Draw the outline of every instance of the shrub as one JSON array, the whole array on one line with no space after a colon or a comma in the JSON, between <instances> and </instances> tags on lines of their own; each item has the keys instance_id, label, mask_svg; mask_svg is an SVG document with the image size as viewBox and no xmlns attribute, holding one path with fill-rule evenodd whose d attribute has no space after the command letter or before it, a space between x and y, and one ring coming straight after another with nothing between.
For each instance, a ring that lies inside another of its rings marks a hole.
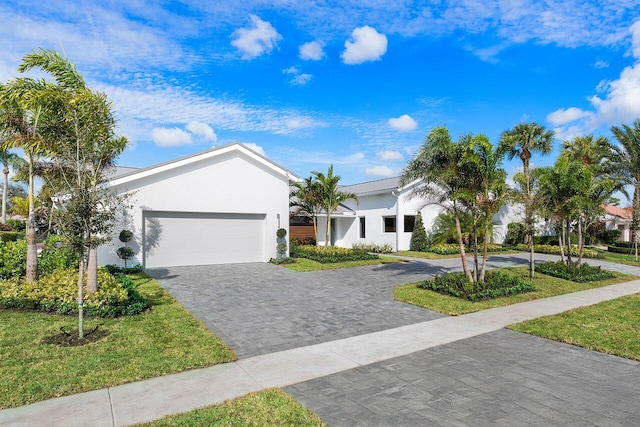
<instances>
[{"instance_id":1,"label":"shrub","mask_svg":"<svg viewBox=\"0 0 640 427\"><path fill-rule=\"evenodd\" d=\"M518 244L524 242L525 230L525 224L523 223L513 222L508 224L507 229L507 234L505 240L505 244Z\"/></svg>"},{"instance_id":2,"label":"shrub","mask_svg":"<svg viewBox=\"0 0 640 427\"><path fill-rule=\"evenodd\" d=\"M26 231L26 223L27 222L18 220L12 219L8 219L5 224L11 228L13 230L18 232L22 232Z\"/></svg>"},{"instance_id":3,"label":"shrub","mask_svg":"<svg viewBox=\"0 0 640 427\"><path fill-rule=\"evenodd\" d=\"M285 258L281 258L279 259L275 258L271 258L269 262L277 265L286 264L291 264L295 262L295 259L291 257L287 257Z\"/></svg>"},{"instance_id":4,"label":"shrub","mask_svg":"<svg viewBox=\"0 0 640 427\"><path fill-rule=\"evenodd\" d=\"M410 250L415 251L422 252L426 250L429 244L427 235L422 219L421 213L418 211L415 222L411 237L410 244Z\"/></svg>"},{"instance_id":5,"label":"shrub","mask_svg":"<svg viewBox=\"0 0 640 427\"><path fill-rule=\"evenodd\" d=\"M558 246L559 244L559 240L557 236L549 235L544 235L542 236L534 236L533 241L534 239L534 245L547 245Z\"/></svg>"},{"instance_id":6,"label":"shrub","mask_svg":"<svg viewBox=\"0 0 640 427\"><path fill-rule=\"evenodd\" d=\"M51 273L56 270L61 269L77 268L79 259L77 253L74 251L69 249L65 244L65 240L62 236L51 235L45 242L45 246L39 255L38 264L38 270L40 275L45 275Z\"/></svg>"},{"instance_id":7,"label":"shrub","mask_svg":"<svg viewBox=\"0 0 640 427\"><path fill-rule=\"evenodd\" d=\"M122 243L126 243L130 241L133 237L133 232L125 229L121 231L119 235L119 239Z\"/></svg>"},{"instance_id":8,"label":"shrub","mask_svg":"<svg viewBox=\"0 0 640 427\"><path fill-rule=\"evenodd\" d=\"M4 231L0 232L0 238L3 242L16 241L18 240L19 233L15 231Z\"/></svg>"},{"instance_id":9,"label":"shrub","mask_svg":"<svg viewBox=\"0 0 640 427\"><path fill-rule=\"evenodd\" d=\"M316 246L317 243L315 238L311 237L307 238L303 238L291 237L290 242L291 246L295 245L299 246L303 245Z\"/></svg>"},{"instance_id":10,"label":"shrub","mask_svg":"<svg viewBox=\"0 0 640 427\"><path fill-rule=\"evenodd\" d=\"M622 242L618 241L611 244L613 246L620 248L633 248L634 244L634 242Z\"/></svg>"},{"instance_id":11,"label":"shrub","mask_svg":"<svg viewBox=\"0 0 640 427\"><path fill-rule=\"evenodd\" d=\"M635 251L633 247L629 247L611 246L612 245L608 246L608 250L609 252L626 254L626 255L630 255L635 253Z\"/></svg>"},{"instance_id":12,"label":"shrub","mask_svg":"<svg viewBox=\"0 0 640 427\"><path fill-rule=\"evenodd\" d=\"M431 290L442 294L456 296L454 297L475 301L528 292L535 290L534 286L520 277L512 275L507 273L494 271L487 271L484 283L477 282L473 283L462 273L452 273L441 276L437 276L433 279L422 282L417 285L419 288Z\"/></svg>"},{"instance_id":13,"label":"shrub","mask_svg":"<svg viewBox=\"0 0 640 427\"><path fill-rule=\"evenodd\" d=\"M287 233L286 229L282 228L279 228L276 232L276 236L281 239L285 237Z\"/></svg>"},{"instance_id":14,"label":"shrub","mask_svg":"<svg viewBox=\"0 0 640 427\"><path fill-rule=\"evenodd\" d=\"M441 244L431 245L426 251L444 255L460 254L459 244L448 244L445 243ZM488 244L488 252L498 252L503 251L507 249L497 244ZM479 244L479 251L482 252L482 246L483 245Z\"/></svg>"},{"instance_id":15,"label":"shrub","mask_svg":"<svg viewBox=\"0 0 640 427\"><path fill-rule=\"evenodd\" d=\"M133 257L134 255L134 250L130 247L126 246L122 246L116 250L116 253L118 257L124 260L125 269L126 268L127 260Z\"/></svg>"},{"instance_id":16,"label":"shrub","mask_svg":"<svg viewBox=\"0 0 640 427\"><path fill-rule=\"evenodd\" d=\"M535 266L535 271L556 277L577 282L587 282L607 279L615 277L615 275L608 271L604 271L598 266L589 266L586 262L578 266L577 263L565 264L560 261L556 262L546 262Z\"/></svg>"},{"instance_id":17,"label":"shrub","mask_svg":"<svg viewBox=\"0 0 640 427\"><path fill-rule=\"evenodd\" d=\"M77 314L77 290L78 272L72 269L55 271L30 284L15 277L9 280L0 282L0 307L6 308L29 309L62 314ZM136 314L145 310L149 305L136 290L131 279L121 274L114 277L101 267L98 272L99 289L96 293L87 294L84 303L84 313L89 316L113 317Z\"/></svg>"},{"instance_id":18,"label":"shrub","mask_svg":"<svg viewBox=\"0 0 640 427\"><path fill-rule=\"evenodd\" d=\"M309 259L323 263L331 263L347 261L364 260L378 259L380 257L374 254L370 254L364 251L335 247L320 247L303 245L301 246L292 246L291 255L295 257L300 257Z\"/></svg>"},{"instance_id":19,"label":"shrub","mask_svg":"<svg viewBox=\"0 0 640 427\"><path fill-rule=\"evenodd\" d=\"M143 267L142 265L138 265L131 267L123 268L118 266L112 265L106 265L102 267L101 267L111 274L116 275L120 273L123 274L132 274L139 273L143 271Z\"/></svg>"},{"instance_id":20,"label":"shrub","mask_svg":"<svg viewBox=\"0 0 640 427\"><path fill-rule=\"evenodd\" d=\"M27 244L26 240L20 240L13 242L4 242L0 243L0 279L5 279L24 276L26 271L26 260Z\"/></svg>"},{"instance_id":21,"label":"shrub","mask_svg":"<svg viewBox=\"0 0 640 427\"><path fill-rule=\"evenodd\" d=\"M543 253L547 254L560 255L560 246L544 245L534 245L534 251L538 253ZM604 258L603 254L595 250L591 249L584 249L584 253L583 256L587 258ZM529 245L525 244L519 244L516 248L522 251L529 251ZM571 255L577 257L579 254L578 248L571 246ZM566 246L564 249L566 254Z\"/></svg>"},{"instance_id":22,"label":"shrub","mask_svg":"<svg viewBox=\"0 0 640 427\"><path fill-rule=\"evenodd\" d=\"M352 249L371 253L389 253L393 252L393 247L389 244L383 244L379 245L375 244L359 243L355 243L352 245Z\"/></svg>"},{"instance_id":23,"label":"shrub","mask_svg":"<svg viewBox=\"0 0 640 427\"><path fill-rule=\"evenodd\" d=\"M594 235L600 241L608 245L616 245L617 247L617 242L621 235L621 231L616 229L611 230L604 230ZM624 241L619 243L625 243Z\"/></svg>"}]
</instances>

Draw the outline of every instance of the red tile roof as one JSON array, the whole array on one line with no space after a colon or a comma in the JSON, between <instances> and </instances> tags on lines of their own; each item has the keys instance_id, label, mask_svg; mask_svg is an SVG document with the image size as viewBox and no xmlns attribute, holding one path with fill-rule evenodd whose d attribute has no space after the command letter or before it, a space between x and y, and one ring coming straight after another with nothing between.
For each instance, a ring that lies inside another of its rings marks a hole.
<instances>
[{"instance_id":1,"label":"red tile roof","mask_svg":"<svg viewBox=\"0 0 640 427\"><path fill-rule=\"evenodd\" d=\"M624 219L631 219L632 217L632 208L630 207L621 208L616 206L610 205L605 205L604 207L607 213L618 217Z\"/></svg>"}]
</instances>

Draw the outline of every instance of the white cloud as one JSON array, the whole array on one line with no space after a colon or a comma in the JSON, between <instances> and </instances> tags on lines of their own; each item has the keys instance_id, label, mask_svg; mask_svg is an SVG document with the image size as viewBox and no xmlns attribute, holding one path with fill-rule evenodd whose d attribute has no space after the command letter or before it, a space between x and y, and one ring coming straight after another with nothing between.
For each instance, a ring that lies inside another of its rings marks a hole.
<instances>
[{"instance_id":1,"label":"white cloud","mask_svg":"<svg viewBox=\"0 0 640 427\"><path fill-rule=\"evenodd\" d=\"M315 127L316 123L312 120L308 118L304 117L300 117L302 118L294 118L287 121L287 127L291 129L301 129Z\"/></svg>"},{"instance_id":2,"label":"white cloud","mask_svg":"<svg viewBox=\"0 0 640 427\"><path fill-rule=\"evenodd\" d=\"M376 61L381 59L381 56L385 54L387 50L387 37L383 34L378 33L374 28L368 26L365 26L354 29L349 40L345 41L345 49L340 56L345 64L359 64L370 61Z\"/></svg>"},{"instance_id":3,"label":"white cloud","mask_svg":"<svg viewBox=\"0 0 640 427\"><path fill-rule=\"evenodd\" d=\"M248 148L266 157L266 155L264 149L260 146L255 143L249 142L243 142L242 144Z\"/></svg>"},{"instance_id":4,"label":"white cloud","mask_svg":"<svg viewBox=\"0 0 640 427\"><path fill-rule=\"evenodd\" d=\"M628 29L632 34L632 47L631 51L635 59L635 64L624 68L617 80L601 82L596 89L601 95L594 95L588 98L593 109L589 111L573 107L558 110L551 113L547 118L552 124L558 126L555 130L559 137L574 136L591 132L603 125L612 125L630 121L640 117L640 19Z\"/></svg>"},{"instance_id":5,"label":"white cloud","mask_svg":"<svg viewBox=\"0 0 640 427\"><path fill-rule=\"evenodd\" d=\"M404 158L403 154L398 151L386 150L388 151L382 151L377 153L377 155L380 160L387 161L399 161L404 159Z\"/></svg>"},{"instance_id":6,"label":"white cloud","mask_svg":"<svg viewBox=\"0 0 640 427\"><path fill-rule=\"evenodd\" d=\"M301 73L299 69L292 65L290 68L283 70L283 73L293 75L293 79L289 82L294 85L306 85L312 79L313 75L305 73Z\"/></svg>"},{"instance_id":7,"label":"white cloud","mask_svg":"<svg viewBox=\"0 0 640 427\"><path fill-rule=\"evenodd\" d=\"M172 147L192 144L192 138L190 133L176 127L170 128L158 127L151 130L151 136L153 140L158 146L165 147Z\"/></svg>"},{"instance_id":8,"label":"white cloud","mask_svg":"<svg viewBox=\"0 0 640 427\"><path fill-rule=\"evenodd\" d=\"M417 126L417 122L410 116L405 114L397 118L390 118L388 121L389 126L399 131L404 132L415 130Z\"/></svg>"},{"instance_id":9,"label":"white cloud","mask_svg":"<svg viewBox=\"0 0 640 427\"><path fill-rule=\"evenodd\" d=\"M552 125L557 126L566 124L577 120L591 115L591 113L587 112L575 107L571 107L564 109L559 109L551 113L547 117L547 119Z\"/></svg>"},{"instance_id":10,"label":"white cloud","mask_svg":"<svg viewBox=\"0 0 640 427\"><path fill-rule=\"evenodd\" d=\"M234 38L231 43L235 47L242 53L242 59L252 59L266 53L270 53L282 37L270 23L262 20L257 15L250 15L253 26L249 28L241 28L234 31L232 35Z\"/></svg>"},{"instance_id":11,"label":"white cloud","mask_svg":"<svg viewBox=\"0 0 640 427\"><path fill-rule=\"evenodd\" d=\"M608 62L603 60L600 60L596 62L595 61L594 68L599 69L601 69L609 67L609 63Z\"/></svg>"},{"instance_id":12,"label":"white cloud","mask_svg":"<svg viewBox=\"0 0 640 427\"><path fill-rule=\"evenodd\" d=\"M217 136L212 128L207 124L196 121L190 121L186 127L187 130L193 134L200 136L208 141L217 142Z\"/></svg>"},{"instance_id":13,"label":"white cloud","mask_svg":"<svg viewBox=\"0 0 640 427\"><path fill-rule=\"evenodd\" d=\"M376 177L390 177L395 175L395 172L390 168L386 166L377 166L369 168L368 167L365 171L365 176Z\"/></svg>"},{"instance_id":14,"label":"white cloud","mask_svg":"<svg viewBox=\"0 0 640 427\"><path fill-rule=\"evenodd\" d=\"M303 60L312 60L317 61L322 59L325 54L323 50L323 43L318 41L312 41L303 44L299 48L299 57Z\"/></svg>"}]
</instances>

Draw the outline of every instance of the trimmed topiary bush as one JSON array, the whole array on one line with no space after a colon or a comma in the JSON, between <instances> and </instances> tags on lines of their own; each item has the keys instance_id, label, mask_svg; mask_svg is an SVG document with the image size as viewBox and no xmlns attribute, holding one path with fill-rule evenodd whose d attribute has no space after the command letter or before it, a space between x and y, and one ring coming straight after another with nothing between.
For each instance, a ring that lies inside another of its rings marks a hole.
<instances>
[{"instance_id":1,"label":"trimmed topiary bush","mask_svg":"<svg viewBox=\"0 0 640 427\"><path fill-rule=\"evenodd\" d=\"M535 266L535 271L545 274L564 279L582 283L587 282L603 280L615 277L614 273L604 270L602 270L600 266L590 266L586 262L578 266L577 263L565 264L560 261L556 262L547 262L539 264Z\"/></svg>"},{"instance_id":2,"label":"trimmed topiary bush","mask_svg":"<svg viewBox=\"0 0 640 427\"><path fill-rule=\"evenodd\" d=\"M415 222L411 237L410 244L410 250L415 251L422 252L427 250L429 243L426 231L422 219L421 214L422 213L418 212Z\"/></svg>"},{"instance_id":3,"label":"trimmed topiary bush","mask_svg":"<svg viewBox=\"0 0 640 427\"><path fill-rule=\"evenodd\" d=\"M389 253L393 252L393 247L389 244L383 244L379 245L377 244L357 243L352 244L352 249L355 250L363 251L371 253L371 252L376 253Z\"/></svg>"},{"instance_id":4,"label":"trimmed topiary bush","mask_svg":"<svg viewBox=\"0 0 640 427\"><path fill-rule=\"evenodd\" d=\"M78 273L73 268L64 270L57 270L31 283L15 278L0 282L0 307L4 308L27 309L64 314L77 314L78 310L77 301L77 289ZM90 294L86 294L84 302L84 314L90 316L113 317L136 314L145 310L149 305L136 290L131 279L123 275L114 276L108 273L106 269L100 268L98 272L99 290Z\"/></svg>"},{"instance_id":5,"label":"trimmed topiary bush","mask_svg":"<svg viewBox=\"0 0 640 427\"><path fill-rule=\"evenodd\" d=\"M519 244L524 242L525 232L525 223L513 222L507 225L507 234L505 240L505 244Z\"/></svg>"},{"instance_id":6,"label":"trimmed topiary bush","mask_svg":"<svg viewBox=\"0 0 640 427\"><path fill-rule=\"evenodd\" d=\"M433 279L422 282L417 285L418 288L430 290L443 294L474 301L499 297L534 291L535 287L520 277L512 275L507 273L495 271L487 271L485 277L485 283L478 282L474 283L468 280L464 273L452 273L441 276L437 276Z\"/></svg>"}]
</instances>

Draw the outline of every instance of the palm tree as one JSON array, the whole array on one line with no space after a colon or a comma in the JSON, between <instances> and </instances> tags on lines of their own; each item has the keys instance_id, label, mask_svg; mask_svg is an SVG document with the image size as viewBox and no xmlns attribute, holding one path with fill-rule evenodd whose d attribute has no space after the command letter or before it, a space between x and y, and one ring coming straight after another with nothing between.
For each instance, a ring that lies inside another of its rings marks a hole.
<instances>
[{"instance_id":1,"label":"palm tree","mask_svg":"<svg viewBox=\"0 0 640 427\"><path fill-rule=\"evenodd\" d=\"M317 245L318 240L317 219L319 213L322 208L322 201L320 195L320 190L318 181L311 176L302 181L294 183L292 192L290 194L290 206L299 208L298 213L312 218L314 230L314 234Z\"/></svg>"},{"instance_id":2,"label":"palm tree","mask_svg":"<svg viewBox=\"0 0 640 427\"><path fill-rule=\"evenodd\" d=\"M0 145L0 161L2 162L3 166L4 181L3 182L2 205L1 221L4 225L6 222L7 211L6 207L7 203L8 183L8 176L10 171L9 167L15 168L23 166L24 160L16 154L6 149L2 148L2 145Z\"/></svg>"},{"instance_id":3,"label":"palm tree","mask_svg":"<svg viewBox=\"0 0 640 427\"><path fill-rule=\"evenodd\" d=\"M640 227L640 119L636 119L631 126L624 124L619 127L612 126L611 130L620 145L612 147L611 163L620 174L624 184L634 186L632 206L632 220L631 225L632 237L634 244L636 261L638 258L638 231Z\"/></svg>"},{"instance_id":4,"label":"palm tree","mask_svg":"<svg viewBox=\"0 0 640 427\"><path fill-rule=\"evenodd\" d=\"M471 282L475 281L467 264L460 220L466 210L463 201L463 192L468 186L466 174L461 165L467 145L457 142L453 142L446 127L434 127L427 136L424 143L415 156L404 168L400 180L400 186L405 187L413 183L417 183L409 193L410 197L421 197L427 200L429 204L439 205L454 216L462 265L464 273Z\"/></svg>"},{"instance_id":5,"label":"palm tree","mask_svg":"<svg viewBox=\"0 0 640 427\"><path fill-rule=\"evenodd\" d=\"M321 201L320 205L325 211L327 216L326 225L325 247L328 247L329 241L331 236L330 223L332 214L340 204L347 200L353 199L358 202L357 196L353 193L340 191L338 185L341 178L340 176L333 175L333 165L330 165L327 174L319 172L311 172L317 182L317 188Z\"/></svg>"},{"instance_id":6,"label":"palm tree","mask_svg":"<svg viewBox=\"0 0 640 427\"><path fill-rule=\"evenodd\" d=\"M523 176L524 180L523 184L525 207L525 222L526 226L525 235L528 240L530 247L530 258L529 262L530 272L530 277L533 278L534 272L533 222L532 197L530 165L530 160L533 152L538 152L543 154L547 154L551 152L554 138L554 132L548 130L543 126L531 121L531 123L520 123L513 128L502 133L498 151L506 154L510 160L517 156L521 159L523 167Z\"/></svg>"},{"instance_id":7,"label":"palm tree","mask_svg":"<svg viewBox=\"0 0 640 427\"><path fill-rule=\"evenodd\" d=\"M572 139L563 142L561 155L565 156L571 160L580 163L584 166L600 166L611 151L611 146L608 139L605 136L595 137L591 134L586 136L577 136Z\"/></svg>"}]
</instances>

